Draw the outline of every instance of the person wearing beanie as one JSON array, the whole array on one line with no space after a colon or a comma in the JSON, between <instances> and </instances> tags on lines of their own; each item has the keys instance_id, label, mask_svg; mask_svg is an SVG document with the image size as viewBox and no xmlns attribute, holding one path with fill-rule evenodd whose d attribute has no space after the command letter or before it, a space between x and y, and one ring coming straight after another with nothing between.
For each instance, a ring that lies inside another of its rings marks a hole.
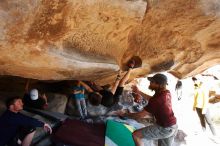
<instances>
[{"instance_id":1,"label":"person wearing beanie","mask_svg":"<svg viewBox=\"0 0 220 146\"><path fill-rule=\"evenodd\" d=\"M156 74L152 77L147 77L150 82L149 89L155 91L155 94L152 96L146 94L139 90L137 86L132 86L133 92L137 94L140 94L144 99L148 101L148 103L144 108L142 111L135 113L129 113L123 112L118 114L121 116L128 117L137 119L146 117L146 116L150 115L155 117L156 121L157 122L152 125L150 125L140 129L135 130L132 135L136 146L144 146L142 139L144 139L149 142L153 140L158 140L158 145L161 146L171 146L174 140L174 138L177 133L178 128L176 118L172 109L171 99L171 95L170 91L166 88L167 82L167 77L163 74L157 73L159 74Z\"/></svg>"}]
</instances>

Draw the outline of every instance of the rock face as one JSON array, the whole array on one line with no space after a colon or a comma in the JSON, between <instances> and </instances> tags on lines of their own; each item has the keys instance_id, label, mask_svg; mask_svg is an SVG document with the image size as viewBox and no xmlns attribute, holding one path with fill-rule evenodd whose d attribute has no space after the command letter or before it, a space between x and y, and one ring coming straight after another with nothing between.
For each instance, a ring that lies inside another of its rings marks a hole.
<instances>
[{"instance_id":1,"label":"rock face","mask_svg":"<svg viewBox=\"0 0 220 146\"><path fill-rule=\"evenodd\" d=\"M212 0L208 1L202 0L191 1L191 0L182 1L174 0L164 0L150 5L140 26L132 30L128 42L128 48L133 48L127 50L123 58L126 58L130 56L131 52L137 52L134 54L140 56L143 60L144 68L146 69L145 73L163 71L168 70L175 75L181 78L197 74L213 65L219 64L220 38L220 8L219 10L220 2L216 0Z\"/></svg>"},{"instance_id":2,"label":"rock face","mask_svg":"<svg viewBox=\"0 0 220 146\"><path fill-rule=\"evenodd\" d=\"M186 0L182 1L176 0L138 0L64 0L19 0L15 1L1 0L0 5L0 74L18 76L43 80L65 80L69 79L96 80L100 82L111 80L117 72L118 68L123 68L126 62L133 56L139 56L142 60L142 67L133 71L133 77L142 76L147 74L166 70L181 78L194 75L220 62L219 56L220 52L220 2L217 0Z\"/></svg>"}]
</instances>

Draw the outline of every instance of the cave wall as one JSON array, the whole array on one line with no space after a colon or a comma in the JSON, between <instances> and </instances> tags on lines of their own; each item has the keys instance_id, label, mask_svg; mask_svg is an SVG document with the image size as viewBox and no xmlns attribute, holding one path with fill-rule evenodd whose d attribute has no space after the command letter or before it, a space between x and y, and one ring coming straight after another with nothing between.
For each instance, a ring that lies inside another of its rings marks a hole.
<instances>
[{"instance_id":1,"label":"cave wall","mask_svg":"<svg viewBox=\"0 0 220 146\"><path fill-rule=\"evenodd\" d=\"M133 55L140 56L143 60L143 68L145 68L145 74L161 71L167 71L180 78L184 78L198 74L212 66L219 64L220 44L220 1L216 0L186 0L182 1L176 0L163 0L159 1L156 1L150 5L141 24L130 32L128 42L128 49L122 58L128 58Z\"/></svg>"},{"instance_id":2,"label":"cave wall","mask_svg":"<svg viewBox=\"0 0 220 146\"><path fill-rule=\"evenodd\" d=\"M32 1L26 0L10 1L4 0L0 2L0 18L1 22L0 29L0 50L1 54L0 61L0 74L5 75L12 75L43 80L56 80L73 79L94 80L101 77L105 77L114 74L119 68L121 58L127 47L127 37L130 30L142 19L146 6L146 1L139 4L123 0L123 1L100 0L96 1L86 0L50 0Z\"/></svg>"},{"instance_id":3,"label":"cave wall","mask_svg":"<svg viewBox=\"0 0 220 146\"><path fill-rule=\"evenodd\" d=\"M119 69L124 67L127 61L133 56L139 56L142 60L142 67L134 70L131 77L140 77L152 73L162 71L168 71L178 77L183 78L197 74L214 65L220 62L219 56L220 52L220 2L217 0L186 0L182 1L176 0L85 0L21 0L14 1L0 0L0 50L1 54L0 59L0 75L9 75L42 80L72 80L76 79L87 80L94 80L101 83L107 82L111 82Z\"/></svg>"}]
</instances>

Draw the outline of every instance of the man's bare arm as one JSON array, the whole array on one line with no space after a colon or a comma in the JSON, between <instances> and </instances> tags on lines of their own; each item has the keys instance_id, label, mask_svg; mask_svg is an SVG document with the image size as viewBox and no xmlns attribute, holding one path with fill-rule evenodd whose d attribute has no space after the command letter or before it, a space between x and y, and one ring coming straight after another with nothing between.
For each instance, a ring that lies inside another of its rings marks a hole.
<instances>
[{"instance_id":1,"label":"man's bare arm","mask_svg":"<svg viewBox=\"0 0 220 146\"><path fill-rule=\"evenodd\" d=\"M80 84L89 92L94 92L94 90L92 88L82 81L80 81Z\"/></svg>"},{"instance_id":2,"label":"man's bare arm","mask_svg":"<svg viewBox=\"0 0 220 146\"><path fill-rule=\"evenodd\" d=\"M133 85L135 86L132 86L132 90L133 92L141 95L145 100L148 100L153 97L151 96L146 94L139 90L137 86Z\"/></svg>"},{"instance_id":3,"label":"man's bare arm","mask_svg":"<svg viewBox=\"0 0 220 146\"><path fill-rule=\"evenodd\" d=\"M83 94L83 91L81 90L73 90L73 92L71 93L76 94Z\"/></svg>"},{"instance_id":4,"label":"man's bare arm","mask_svg":"<svg viewBox=\"0 0 220 146\"><path fill-rule=\"evenodd\" d=\"M139 119L147 117L145 116L150 116L151 114L145 110L143 110L137 113L126 113L122 116L127 117L135 119Z\"/></svg>"},{"instance_id":5,"label":"man's bare arm","mask_svg":"<svg viewBox=\"0 0 220 146\"><path fill-rule=\"evenodd\" d=\"M148 100L153 97L151 96L146 94L140 91L139 94L146 100Z\"/></svg>"}]
</instances>

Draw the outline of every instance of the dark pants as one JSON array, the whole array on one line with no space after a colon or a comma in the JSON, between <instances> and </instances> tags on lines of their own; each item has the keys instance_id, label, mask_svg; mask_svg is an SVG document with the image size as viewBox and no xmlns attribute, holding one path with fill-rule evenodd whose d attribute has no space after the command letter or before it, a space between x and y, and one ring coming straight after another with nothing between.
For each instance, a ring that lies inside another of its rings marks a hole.
<instances>
[{"instance_id":1,"label":"dark pants","mask_svg":"<svg viewBox=\"0 0 220 146\"><path fill-rule=\"evenodd\" d=\"M216 132L212 121L211 120L209 109L208 108L205 114L202 114L202 109L200 108L196 108L197 113L199 117L201 125L203 129L204 132L206 129L206 121L207 123L208 124L213 135L216 135Z\"/></svg>"}]
</instances>

